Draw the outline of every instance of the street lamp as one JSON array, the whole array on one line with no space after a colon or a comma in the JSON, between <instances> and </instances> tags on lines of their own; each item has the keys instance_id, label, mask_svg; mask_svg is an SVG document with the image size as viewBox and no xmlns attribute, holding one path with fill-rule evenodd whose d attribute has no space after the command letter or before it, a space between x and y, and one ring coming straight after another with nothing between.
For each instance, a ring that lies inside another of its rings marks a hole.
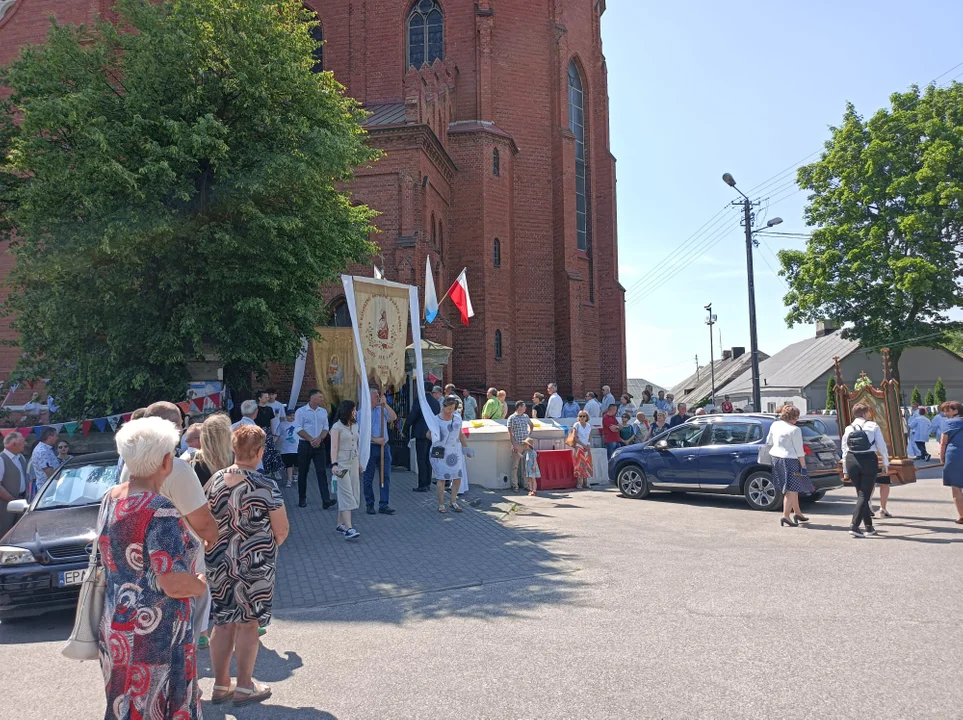
<instances>
[{"instance_id":1,"label":"street lamp","mask_svg":"<svg viewBox=\"0 0 963 720\"><path fill-rule=\"evenodd\" d=\"M756 204L736 186L736 182L731 174L726 173L721 177L726 184L734 189L742 196L742 200L733 201L733 205L743 205L746 246L748 296L749 306L751 367L752 381L752 396L753 410L758 413L761 409L761 395L759 369L759 356L757 334L754 281L753 258L753 233L782 223L782 219L777 217L772 219L767 222L766 228L752 229L752 208Z\"/></svg>"},{"instance_id":2,"label":"street lamp","mask_svg":"<svg viewBox=\"0 0 963 720\"><path fill-rule=\"evenodd\" d=\"M717 315L712 313L712 302L703 307L708 313L708 318L705 323L709 326L710 342L710 358L711 380L711 394L710 403L715 410L715 394L716 390L714 372L714 351L713 326L717 320Z\"/></svg>"}]
</instances>

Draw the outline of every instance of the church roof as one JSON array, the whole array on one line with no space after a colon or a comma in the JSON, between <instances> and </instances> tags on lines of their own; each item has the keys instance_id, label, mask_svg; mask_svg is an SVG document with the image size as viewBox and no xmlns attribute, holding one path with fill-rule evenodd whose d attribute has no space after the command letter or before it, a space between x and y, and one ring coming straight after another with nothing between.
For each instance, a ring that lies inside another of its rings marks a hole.
<instances>
[{"instance_id":1,"label":"church roof","mask_svg":"<svg viewBox=\"0 0 963 720\"><path fill-rule=\"evenodd\" d=\"M404 124L406 119L405 106L404 102L393 102L391 103L379 103L366 105L364 109L371 113L362 124L367 127L389 125Z\"/></svg>"}]
</instances>

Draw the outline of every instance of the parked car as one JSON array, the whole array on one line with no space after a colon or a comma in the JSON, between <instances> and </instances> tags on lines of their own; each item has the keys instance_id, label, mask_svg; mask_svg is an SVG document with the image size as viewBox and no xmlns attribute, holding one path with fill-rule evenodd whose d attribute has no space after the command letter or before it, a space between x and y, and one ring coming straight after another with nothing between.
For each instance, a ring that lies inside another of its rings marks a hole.
<instances>
[{"instance_id":1,"label":"parked car","mask_svg":"<svg viewBox=\"0 0 963 720\"><path fill-rule=\"evenodd\" d=\"M816 429L835 443L837 451L841 453L841 436L838 421L838 417L833 415L804 415L799 419L812 423Z\"/></svg>"},{"instance_id":2,"label":"parked car","mask_svg":"<svg viewBox=\"0 0 963 720\"><path fill-rule=\"evenodd\" d=\"M752 509L776 510L781 508L782 496L772 482L771 467L758 462L759 447L764 443L775 416L762 414L701 415L644 443L616 449L609 462L609 477L628 498L644 498L653 490L743 495ZM818 502L830 488L842 487L838 466L839 455L833 442L807 420L797 423L802 430L809 474L817 491L802 498Z\"/></svg>"},{"instance_id":3,"label":"parked car","mask_svg":"<svg viewBox=\"0 0 963 720\"><path fill-rule=\"evenodd\" d=\"M100 501L104 494L118 482L117 452L104 452L75 457L69 460L54 473L31 503L19 499L8 504L8 511L22 514L16 525L0 539L0 620L36 615L75 607L94 541Z\"/></svg>"}]
</instances>

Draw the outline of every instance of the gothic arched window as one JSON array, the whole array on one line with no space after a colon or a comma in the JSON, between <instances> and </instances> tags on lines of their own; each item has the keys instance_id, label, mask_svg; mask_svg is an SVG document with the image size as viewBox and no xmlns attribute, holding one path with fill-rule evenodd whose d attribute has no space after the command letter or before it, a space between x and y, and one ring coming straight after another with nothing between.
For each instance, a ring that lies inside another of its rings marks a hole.
<instances>
[{"instance_id":1,"label":"gothic arched window","mask_svg":"<svg viewBox=\"0 0 963 720\"><path fill-rule=\"evenodd\" d=\"M323 32L322 26L319 22L309 30L309 34L313 40L317 43L317 47L313 50L312 55L315 61L311 71L317 73L323 71Z\"/></svg>"},{"instance_id":2,"label":"gothic arched window","mask_svg":"<svg viewBox=\"0 0 963 720\"><path fill-rule=\"evenodd\" d=\"M408 65L419 69L423 64L431 64L436 59L444 59L444 38L443 15L439 4L434 0L416 0L408 16L407 25L407 53Z\"/></svg>"},{"instance_id":3,"label":"gothic arched window","mask_svg":"<svg viewBox=\"0 0 963 720\"><path fill-rule=\"evenodd\" d=\"M333 307L331 316L328 323L329 326L338 327L352 327L350 316L350 312L347 303L344 298L340 298Z\"/></svg>"},{"instance_id":4,"label":"gothic arched window","mask_svg":"<svg viewBox=\"0 0 963 720\"><path fill-rule=\"evenodd\" d=\"M495 237L493 245L493 263L495 268L501 267L501 253L500 240Z\"/></svg>"},{"instance_id":5,"label":"gothic arched window","mask_svg":"<svg viewBox=\"0 0 963 720\"><path fill-rule=\"evenodd\" d=\"M574 59L570 63L568 71L568 93L569 127L575 138L576 211L577 249L588 252L589 248L589 230L587 196L586 150L585 142L584 98L582 80Z\"/></svg>"},{"instance_id":6,"label":"gothic arched window","mask_svg":"<svg viewBox=\"0 0 963 720\"><path fill-rule=\"evenodd\" d=\"M492 172L494 176L500 176L500 154L498 149L494 147L492 158Z\"/></svg>"},{"instance_id":7,"label":"gothic arched window","mask_svg":"<svg viewBox=\"0 0 963 720\"><path fill-rule=\"evenodd\" d=\"M502 359L503 350L502 345L502 334L500 330L496 330L494 336L494 341L495 359Z\"/></svg>"}]
</instances>

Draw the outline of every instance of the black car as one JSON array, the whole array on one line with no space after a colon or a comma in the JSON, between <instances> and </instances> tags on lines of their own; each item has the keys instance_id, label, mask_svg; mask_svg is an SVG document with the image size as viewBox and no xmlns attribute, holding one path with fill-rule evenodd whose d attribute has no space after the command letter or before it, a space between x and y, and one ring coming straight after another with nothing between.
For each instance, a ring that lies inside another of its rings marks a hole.
<instances>
[{"instance_id":1,"label":"black car","mask_svg":"<svg viewBox=\"0 0 963 720\"><path fill-rule=\"evenodd\" d=\"M0 541L0 620L36 615L75 607L94 541L100 501L105 493L118 482L117 452L104 452L72 458L56 471L29 505L24 500L10 502L7 509L24 514L17 523Z\"/></svg>"},{"instance_id":2,"label":"black car","mask_svg":"<svg viewBox=\"0 0 963 720\"><path fill-rule=\"evenodd\" d=\"M759 447L764 443L775 416L762 414L729 414L699 416L646 442L617 449L609 460L609 477L626 497L644 498L653 490L743 495L752 509L776 510L781 508L782 495L772 482L771 467L758 462ZM838 467L839 456L834 442L819 432L811 421L799 420L797 424L802 432L809 473L816 492L802 498L815 501L822 498L828 490L842 485Z\"/></svg>"}]
</instances>

